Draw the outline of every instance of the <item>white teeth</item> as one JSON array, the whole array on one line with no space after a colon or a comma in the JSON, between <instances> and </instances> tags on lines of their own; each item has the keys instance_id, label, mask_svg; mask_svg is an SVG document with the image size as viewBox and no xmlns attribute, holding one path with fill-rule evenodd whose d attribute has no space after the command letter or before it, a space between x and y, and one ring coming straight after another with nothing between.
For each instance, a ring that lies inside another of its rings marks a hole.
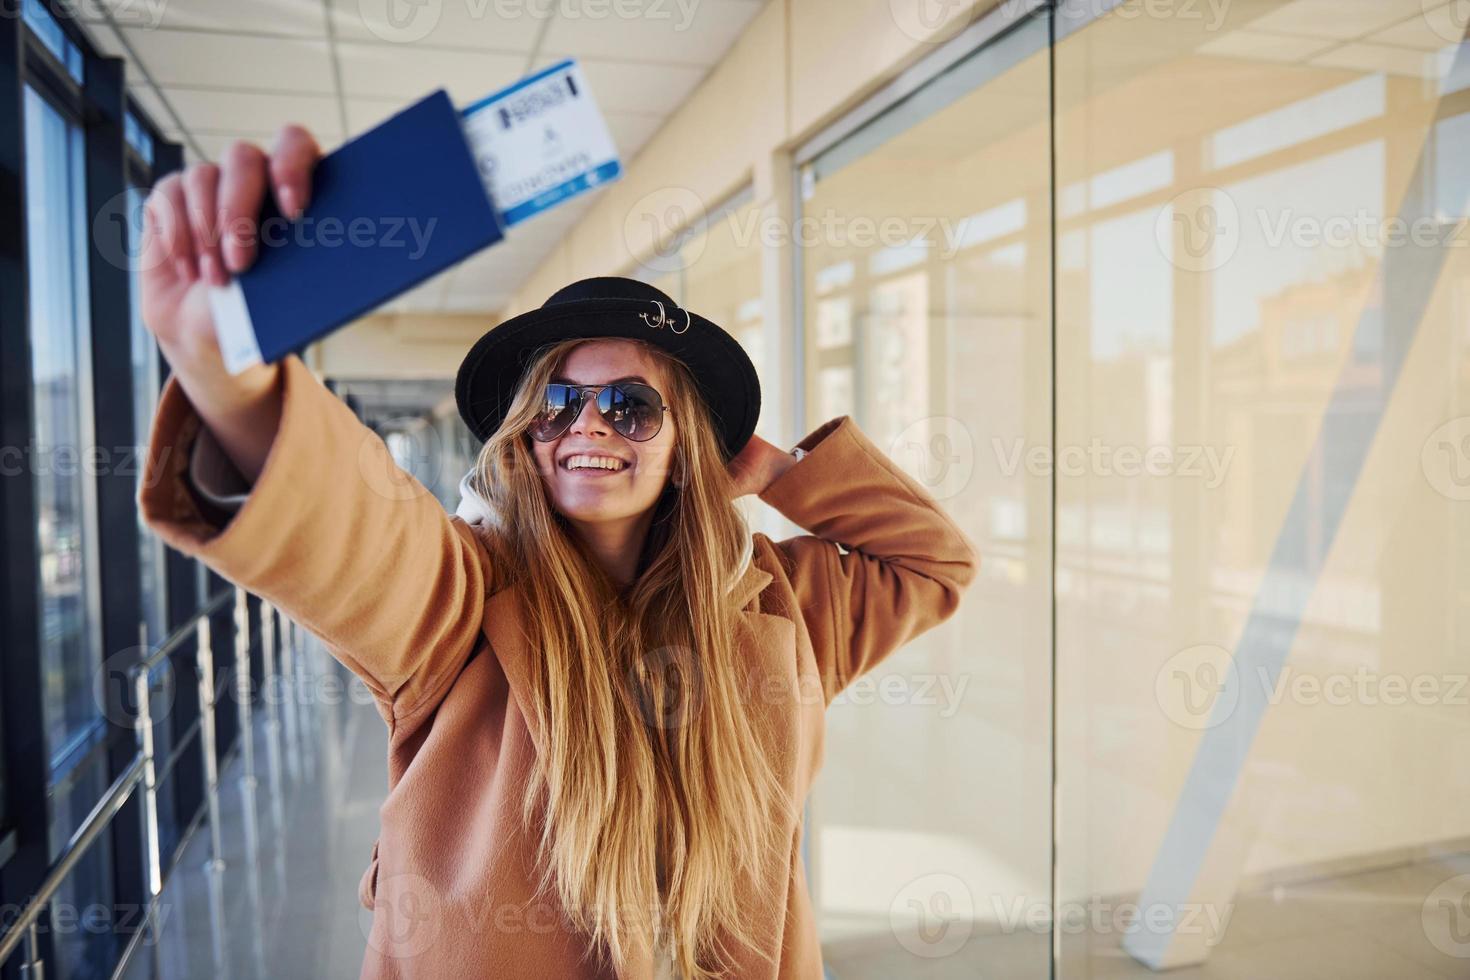
<instances>
[{"instance_id":1,"label":"white teeth","mask_svg":"<svg viewBox=\"0 0 1470 980\"><path fill-rule=\"evenodd\" d=\"M625 468L626 464L619 460L609 457L582 455L574 455L563 462L564 469L573 470L588 468L594 468L612 470L616 471Z\"/></svg>"}]
</instances>

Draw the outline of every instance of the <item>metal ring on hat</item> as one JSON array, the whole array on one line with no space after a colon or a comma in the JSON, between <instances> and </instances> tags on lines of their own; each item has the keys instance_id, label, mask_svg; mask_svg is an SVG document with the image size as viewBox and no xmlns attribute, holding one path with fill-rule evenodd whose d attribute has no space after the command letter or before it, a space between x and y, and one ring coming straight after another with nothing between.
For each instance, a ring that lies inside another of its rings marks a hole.
<instances>
[{"instance_id":1,"label":"metal ring on hat","mask_svg":"<svg viewBox=\"0 0 1470 980\"><path fill-rule=\"evenodd\" d=\"M673 326L674 321L670 318L669 322L669 326L672 331L677 334L681 334L688 331L691 321L691 317L689 312L686 308L684 311L686 315L686 321L684 329L678 329Z\"/></svg>"},{"instance_id":2,"label":"metal ring on hat","mask_svg":"<svg viewBox=\"0 0 1470 980\"><path fill-rule=\"evenodd\" d=\"M650 318L650 313L639 314L645 323L652 328L658 329L670 322L667 317L662 302L655 300L649 300L657 307L658 315L656 320Z\"/></svg>"}]
</instances>

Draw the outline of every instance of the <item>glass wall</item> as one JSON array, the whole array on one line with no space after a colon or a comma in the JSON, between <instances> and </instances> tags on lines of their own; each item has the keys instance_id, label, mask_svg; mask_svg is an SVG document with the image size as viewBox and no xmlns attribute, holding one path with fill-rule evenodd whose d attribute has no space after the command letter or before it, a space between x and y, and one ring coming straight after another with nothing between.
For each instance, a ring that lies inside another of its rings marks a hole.
<instances>
[{"instance_id":1,"label":"glass wall","mask_svg":"<svg viewBox=\"0 0 1470 980\"><path fill-rule=\"evenodd\" d=\"M130 322L135 442L140 457L146 450L162 382L157 343L141 318L140 297L136 269L130 297ZM152 651L168 636L165 546L144 523L139 512L138 563L141 599L140 636L143 646ZM154 724L155 753L166 759L174 747L174 724L171 715L177 683L172 658L166 658L150 673L150 709ZM165 779L158 784L161 850L169 854L181 835L174 815L176 811L176 785L174 779ZM147 191L134 186L127 191L129 256L141 255L142 210ZM137 149L147 148L151 158L151 142L131 114L126 117L129 143ZM143 475L139 466L140 485Z\"/></svg>"},{"instance_id":2,"label":"glass wall","mask_svg":"<svg viewBox=\"0 0 1470 980\"><path fill-rule=\"evenodd\" d=\"M771 349L764 309L762 211L748 188L708 212L701 220L671 238L654 258L628 273L660 289L680 304L715 322L733 336L754 364L764 392L773 392L783 352ZM752 530L779 537L783 522L779 515L750 496L740 501ZM780 442L781 422L767 396L754 434L771 442Z\"/></svg>"},{"instance_id":3,"label":"glass wall","mask_svg":"<svg viewBox=\"0 0 1470 980\"><path fill-rule=\"evenodd\" d=\"M1025 462L1051 445L1051 282L1047 24L1040 20L1025 23L811 161L800 176L800 225L805 429L850 414L873 441L933 493L983 552L981 574L955 619L903 648L837 699L828 715L825 761L812 801L812 878L826 961L839 978L1049 976L1048 932L1025 926L1049 911L1051 854L1050 485Z\"/></svg>"},{"instance_id":4,"label":"glass wall","mask_svg":"<svg viewBox=\"0 0 1470 980\"><path fill-rule=\"evenodd\" d=\"M1150 976L1151 969L1206 961L1223 976L1467 976L1470 879L1470 738L1466 472L1470 270L1465 154L1470 145L1470 58L1462 4L1395 0L1333 5L1299 2L1238 3L1198 17L1117 11L1065 38L1056 48L1058 456L1057 499L1058 898L1107 910L1135 902L1143 923L1063 932L1061 976Z\"/></svg>"},{"instance_id":5,"label":"glass wall","mask_svg":"<svg viewBox=\"0 0 1470 980\"><path fill-rule=\"evenodd\" d=\"M107 725L92 687L102 648L95 484L85 448L94 444L86 265L87 255L82 131L32 88L25 89L27 275L29 287L33 390L31 468L39 516L37 530L41 567L39 596L45 742L50 764L50 853L55 857L108 786ZM106 904L111 893L111 855L105 839L86 855L55 900L57 914L75 916L81 898ZM111 936L80 931L58 932L55 946L70 975L86 975L88 966L109 963Z\"/></svg>"},{"instance_id":6,"label":"glass wall","mask_svg":"<svg viewBox=\"0 0 1470 980\"><path fill-rule=\"evenodd\" d=\"M161 374L157 344L142 319L140 309L141 290L137 286L134 272L134 287L130 292L130 311L132 366L134 393L133 409L139 452L146 448L150 423L154 416L161 387ZM161 643L167 634L164 549L162 542L154 536L143 521L139 513L140 566L142 601L141 617L147 642L153 644ZM141 217L146 191L135 187L129 189L127 211L129 218L129 255L139 255L141 251Z\"/></svg>"},{"instance_id":7,"label":"glass wall","mask_svg":"<svg viewBox=\"0 0 1470 980\"><path fill-rule=\"evenodd\" d=\"M956 620L898 653L874 673L870 698L829 712L826 764L812 804L812 876L827 961L834 977L975 976L1143 977L1194 965L1188 976L1465 977L1470 959L1470 594L1461 558L1470 533L1470 177L1470 53L1464 4L1396 0L1331 6L1311 0L1261 0L1235 5L1061 5L1053 20L1023 18L920 86L899 86L799 157L801 376L806 427L845 413L936 494L983 551L981 575ZM919 706L919 679L949 683L952 700Z\"/></svg>"}]
</instances>

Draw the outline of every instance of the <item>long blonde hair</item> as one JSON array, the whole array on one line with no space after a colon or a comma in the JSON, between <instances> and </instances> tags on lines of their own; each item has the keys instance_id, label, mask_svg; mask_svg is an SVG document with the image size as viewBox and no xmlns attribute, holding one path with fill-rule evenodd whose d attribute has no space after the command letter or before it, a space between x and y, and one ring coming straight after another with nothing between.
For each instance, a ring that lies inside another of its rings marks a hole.
<instances>
[{"instance_id":1,"label":"long blonde hair","mask_svg":"<svg viewBox=\"0 0 1470 980\"><path fill-rule=\"evenodd\" d=\"M581 339L542 348L523 377L504 421L475 461L474 488L487 502L500 565L524 596L533 660L529 696L543 738L521 814L533 834L537 800L545 798L545 821L538 830L538 895L552 889L572 924L585 932L621 973L634 941L650 948L657 935L668 939L679 973L692 980L723 975L724 953L714 941L719 929L755 949L759 939L741 913L742 873L758 877L762 863L789 861L789 842L774 833L795 810L741 696L740 617L729 593L751 562L750 528L730 497L732 486L709 415L685 365L649 344L631 340L664 368L664 397L678 426L673 469L683 488L668 483L657 503L635 580L620 592L555 509L538 472L526 430L552 374Z\"/></svg>"}]
</instances>

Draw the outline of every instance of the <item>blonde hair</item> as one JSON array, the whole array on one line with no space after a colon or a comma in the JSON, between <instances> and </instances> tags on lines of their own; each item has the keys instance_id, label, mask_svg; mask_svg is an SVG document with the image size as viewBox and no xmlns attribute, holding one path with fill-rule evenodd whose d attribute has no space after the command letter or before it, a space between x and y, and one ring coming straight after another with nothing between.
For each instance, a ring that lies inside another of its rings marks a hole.
<instances>
[{"instance_id":1,"label":"blonde hair","mask_svg":"<svg viewBox=\"0 0 1470 980\"><path fill-rule=\"evenodd\" d=\"M516 390L507 417L478 455L472 482L488 507L499 573L523 590L533 659L528 696L544 739L524 799L522 819L533 834L537 801L545 798L545 821L539 829L537 894L552 888L568 917L621 972L634 942L649 948L666 938L679 973L690 980L722 976L725 952L715 941L720 930L756 950L760 939L740 912L745 872L758 879L763 864L788 862L790 842L777 832L797 810L742 699L741 620L730 593L751 562L752 537L731 496L732 486L707 409L686 366L652 345L630 340L662 366L666 383L661 392L677 423L674 470L683 488L665 484L633 582L620 592L554 508L536 466L526 427L539 408L544 387L570 351L585 340L568 340L540 350Z\"/></svg>"}]
</instances>

